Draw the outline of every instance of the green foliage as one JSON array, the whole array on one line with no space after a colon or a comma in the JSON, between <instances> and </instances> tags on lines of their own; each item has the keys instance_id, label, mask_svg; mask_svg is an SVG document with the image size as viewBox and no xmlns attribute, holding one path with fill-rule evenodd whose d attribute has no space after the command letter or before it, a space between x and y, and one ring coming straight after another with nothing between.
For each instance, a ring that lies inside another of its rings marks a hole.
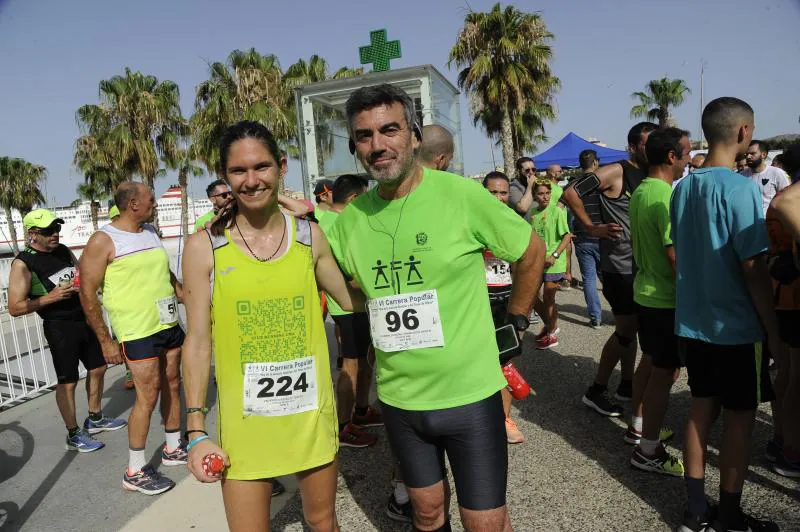
<instances>
[{"instance_id":1,"label":"green foliage","mask_svg":"<svg viewBox=\"0 0 800 532\"><path fill-rule=\"evenodd\" d=\"M45 167L31 163L23 159L6 157L0 157L0 206L4 209L9 229L9 238L14 254L18 253L17 235L12 216L13 210L18 210L22 216L33 209L35 205L44 203L45 199L38 185L46 179L47 171Z\"/></svg>"},{"instance_id":2,"label":"green foliage","mask_svg":"<svg viewBox=\"0 0 800 532\"><path fill-rule=\"evenodd\" d=\"M684 80L663 78L647 82L644 92L634 92L631 96L640 102L631 108L630 115L633 119L643 117L651 121L657 121L660 127L670 127L676 125L669 108L679 106L684 102L686 95L691 92Z\"/></svg>"}]
</instances>

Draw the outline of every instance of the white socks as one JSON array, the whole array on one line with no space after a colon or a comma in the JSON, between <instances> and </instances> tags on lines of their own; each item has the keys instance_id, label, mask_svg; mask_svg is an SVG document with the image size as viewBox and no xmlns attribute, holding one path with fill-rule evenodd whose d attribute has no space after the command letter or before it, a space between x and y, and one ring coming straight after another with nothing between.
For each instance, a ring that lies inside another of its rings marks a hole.
<instances>
[{"instance_id":1,"label":"white socks","mask_svg":"<svg viewBox=\"0 0 800 532\"><path fill-rule=\"evenodd\" d=\"M637 432L641 434L643 429L643 417L637 416L632 416L631 419L631 425L633 429Z\"/></svg>"},{"instance_id":2,"label":"white socks","mask_svg":"<svg viewBox=\"0 0 800 532\"><path fill-rule=\"evenodd\" d=\"M397 503L401 505L406 504L409 500L409 496L407 491L403 482L395 481L394 484L394 496Z\"/></svg>"},{"instance_id":3,"label":"white socks","mask_svg":"<svg viewBox=\"0 0 800 532\"><path fill-rule=\"evenodd\" d=\"M165 431L166 447L167 451L174 451L179 447L180 443L180 430L169 432Z\"/></svg>"},{"instance_id":4,"label":"white socks","mask_svg":"<svg viewBox=\"0 0 800 532\"><path fill-rule=\"evenodd\" d=\"M129 474L138 473L146 464L145 453L145 449L129 449L129 459L128 470Z\"/></svg>"}]
</instances>

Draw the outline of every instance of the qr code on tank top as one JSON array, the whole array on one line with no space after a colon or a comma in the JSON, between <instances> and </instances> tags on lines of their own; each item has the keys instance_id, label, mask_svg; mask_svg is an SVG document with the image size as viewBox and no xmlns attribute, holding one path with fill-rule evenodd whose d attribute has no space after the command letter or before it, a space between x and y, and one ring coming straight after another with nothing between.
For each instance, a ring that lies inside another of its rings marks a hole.
<instances>
[{"instance_id":1,"label":"qr code on tank top","mask_svg":"<svg viewBox=\"0 0 800 532\"><path fill-rule=\"evenodd\" d=\"M307 333L305 301L303 296L254 301L239 301L236 305L237 320L239 331L241 364L264 362L276 362L290 360L307 354L306 341Z\"/></svg>"}]
</instances>

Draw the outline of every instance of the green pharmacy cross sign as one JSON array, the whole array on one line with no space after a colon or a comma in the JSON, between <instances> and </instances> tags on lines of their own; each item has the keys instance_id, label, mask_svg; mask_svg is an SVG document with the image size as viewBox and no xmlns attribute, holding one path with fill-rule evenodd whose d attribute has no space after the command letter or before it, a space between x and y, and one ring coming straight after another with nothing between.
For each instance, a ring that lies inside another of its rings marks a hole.
<instances>
[{"instance_id":1,"label":"green pharmacy cross sign","mask_svg":"<svg viewBox=\"0 0 800 532\"><path fill-rule=\"evenodd\" d=\"M367 64L372 63L374 72L388 71L390 68L390 59L397 59L401 57L401 51L400 42L397 40L387 42L387 33L385 29L370 31L370 38L371 44L367 46L363 46L359 48L360 64Z\"/></svg>"}]
</instances>

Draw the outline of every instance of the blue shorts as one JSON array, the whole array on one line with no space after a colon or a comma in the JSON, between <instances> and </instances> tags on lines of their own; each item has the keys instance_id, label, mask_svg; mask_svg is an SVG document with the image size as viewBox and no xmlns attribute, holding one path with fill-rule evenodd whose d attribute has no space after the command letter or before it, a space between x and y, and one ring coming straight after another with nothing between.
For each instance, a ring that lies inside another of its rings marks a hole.
<instances>
[{"instance_id":1,"label":"blue shorts","mask_svg":"<svg viewBox=\"0 0 800 532\"><path fill-rule=\"evenodd\" d=\"M130 341L121 342L122 350L125 357L128 361L136 362L160 357L163 351L169 350L182 346L186 335L178 324L168 329L166 329L147 337Z\"/></svg>"}]
</instances>

